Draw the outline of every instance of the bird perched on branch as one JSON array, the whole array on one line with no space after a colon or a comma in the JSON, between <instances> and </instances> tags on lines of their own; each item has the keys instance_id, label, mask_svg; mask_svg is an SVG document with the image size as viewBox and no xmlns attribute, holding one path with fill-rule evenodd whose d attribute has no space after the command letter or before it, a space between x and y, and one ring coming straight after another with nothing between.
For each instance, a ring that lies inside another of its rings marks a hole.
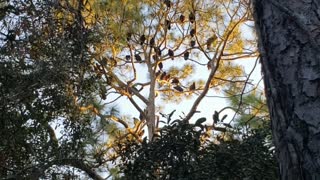
<instances>
[{"instance_id":1,"label":"bird perched on branch","mask_svg":"<svg viewBox=\"0 0 320 180\"><path fill-rule=\"evenodd\" d=\"M194 91L196 88L195 82L194 82L190 85L189 89L190 91Z\"/></svg>"},{"instance_id":2,"label":"bird perched on branch","mask_svg":"<svg viewBox=\"0 0 320 180\"><path fill-rule=\"evenodd\" d=\"M168 9L169 8L171 7L171 1L169 0L164 0L164 2Z\"/></svg>"},{"instance_id":3,"label":"bird perched on branch","mask_svg":"<svg viewBox=\"0 0 320 180\"><path fill-rule=\"evenodd\" d=\"M170 49L168 51L168 55L170 56L173 61L174 59L174 51Z\"/></svg>"},{"instance_id":4,"label":"bird perched on branch","mask_svg":"<svg viewBox=\"0 0 320 180\"><path fill-rule=\"evenodd\" d=\"M192 30L191 28L190 35L191 37L195 37L194 36L196 32L197 31L193 28Z\"/></svg>"},{"instance_id":5,"label":"bird perched on branch","mask_svg":"<svg viewBox=\"0 0 320 180\"><path fill-rule=\"evenodd\" d=\"M189 21L192 23L196 22L195 21L195 16L193 12L192 11L189 15Z\"/></svg>"},{"instance_id":6,"label":"bird perched on branch","mask_svg":"<svg viewBox=\"0 0 320 180\"><path fill-rule=\"evenodd\" d=\"M170 20L166 19L165 24L168 30L172 29L171 28L171 24Z\"/></svg>"},{"instance_id":7,"label":"bird perched on branch","mask_svg":"<svg viewBox=\"0 0 320 180\"><path fill-rule=\"evenodd\" d=\"M182 24L185 20L185 17L182 13L179 18L179 19Z\"/></svg>"},{"instance_id":8,"label":"bird perched on branch","mask_svg":"<svg viewBox=\"0 0 320 180\"><path fill-rule=\"evenodd\" d=\"M154 52L155 50L156 55L160 57L161 55L161 51L160 47L154 47Z\"/></svg>"},{"instance_id":9,"label":"bird perched on branch","mask_svg":"<svg viewBox=\"0 0 320 180\"><path fill-rule=\"evenodd\" d=\"M180 92L183 92L183 88L177 85L178 86L174 86L173 88Z\"/></svg>"},{"instance_id":10,"label":"bird perched on branch","mask_svg":"<svg viewBox=\"0 0 320 180\"><path fill-rule=\"evenodd\" d=\"M194 47L196 43L193 39L190 44L192 48L193 47Z\"/></svg>"},{"instance_id":11,"label":"bird perched on branch","mask_svg":"<svg viewBox=\"0 0 320 180\"><path fill-rule=\"evenodd\" d=\"M158 55L154 54L152 57L154 61L158 61L159 59Z\"/></svg>"},{"instance_id":12,"label":"bird perched on branch","mask_svg":"<svg viewBox=\"0 0 320 180\"><path fill-rule=\"evenodd\" d=\"M151 38L149 43L150 47L154 47L155 43L155 40L153 36L152 38Z\"/></svg>"},{"instance_id":13,"label":"bird perched on branch","mask_svg":"<svg viewBox=\"0 0 320 180\"><path fill-rule=\"evenodd\" d=\"M145 35L141 35L140 40L140 45L143 45L146 39Z\"/></svg>"},{"instance_id":14,"label":"bird perched on branch","mask_svg":"<svg viewBox=\"0 0 320 180\"><path fill-rule=\"evenodd\" d=\"M160 77L160 80L164 80L167 74L165 73L167 72L163 72Z\"/></svg>"},{"instance_id":15,"label":"bird perched on branch","mask_svg":"<svg viewBox=\"0 0 320 180\"><path fill-rule=\"evenodd\" d=\"M158 65L159 69L162 70L163 66L162 62L161 61Z\"/></svg>"},{"instance_id":16,"label":"bird perched on branch","mask_svg":"<svg viewBox=\"0 0 320 180\"><path fill-rule=\"evenodd\" d=\"M189 59L189 52L187 50L184 54L184 59L187 60Z\"/></svg>"},{"instance_id":17,"label":"bird perched on branch","mask_svg":"<svg viewBox=\"0 0 320 180\"><path fill-rule=\"evenodd\" d=\"M141 56L139 54L135 54L135 59L139 62L143 61L142 60Z\"/></svg>"},{"instance_id":18,"label":"bird perched on branch","mask_svg":"<svg viewBox=\"0 0 320 180\"><path fill-rule=\"evenodd\" d=\"M131 39L132 34L133 33L129 32L127 34L127 41L130 41Z\"/></svg>"},{"instance_id":19,"label":"bird perched on branch","mask_svg":"<svg viewBox=\"0 0 320 180\"><path fill-rule=\"evenodd\" d=\"M171 83L174 84L178 84L179 82L178 78L173 78Z\"/></svg>"},{"instance_id":20,"label":"bird perched on branch","mask_svg":"<svg viewBox=\"0 0 320 180\"><path fill-rule=\"evenodd\" d=\"M215 35L211 36L213 37L208 38L206 43L207 47L207 49L211 49L210 48L212 44L217 38L217 36Z\"/></svg>"}]
</instances>

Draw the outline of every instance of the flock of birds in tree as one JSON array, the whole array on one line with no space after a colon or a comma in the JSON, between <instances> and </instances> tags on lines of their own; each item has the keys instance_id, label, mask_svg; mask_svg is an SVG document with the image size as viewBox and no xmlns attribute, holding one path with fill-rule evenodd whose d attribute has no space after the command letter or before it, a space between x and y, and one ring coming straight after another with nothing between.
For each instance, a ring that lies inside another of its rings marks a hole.
<instances>
[{"instance_id":1,"label":"flock of birds in tree","mask_svg":"<svg viewBox=\"0 0 320 180\"><path fill-rule=\"evenodd\" d=\"M152 48L153 48L155 54L151 56L155 62L158 62L158 66L159 70L155 73L156 78L158 78L158 76L161 81L167 81L169 82L171 78L171 81L171 83L175 85L173 88L179 92L183 92L185 90L180 86L179 85L180 83L178 78L172 78L169 76L171 75L162 70L163 68L163 63L160 61L159 63L159 57L161 57L162 53L162 51L159 46L156 46L156 42L155 37L151 37L148 44L146 35L142 34L139 38L139 43L141 46L148 45ZM189 33L192 39L190 43L191 48L195 47L196 43L195 39L194 38L196 34L196 30L197 29L193 28L189 31ZM210 48L213 43L217 38L216 34L208 39L206 43L207 49L211 49ZM189 23L194 24L196 20L196 17L194 12L190 12L189 17L188 15ZM167 30L171 30L171 21L167 19L165 21L165 26ZM168 49L167 55L173 60L174 60L174 52L172 49ZM140 55L135 53L134 57L136 61L137 62L142 63L143 61ZM183 56L184 60L188 60L190 55L190 53L186 50L183 54ZM173 3L169 0L164 0L164 4L168 7L166 8L171 8L172 4ZM182 13L179 17L179 19L180 23L184 23L186 20L186 18ZM192 91L196 90L196 85L194 81L189 87L189 91ZM128 33L127 36L127 41L131 40L132 33ZM128 61L132 58L128 55L124 58Z\"/></svg>"}]
</instances>

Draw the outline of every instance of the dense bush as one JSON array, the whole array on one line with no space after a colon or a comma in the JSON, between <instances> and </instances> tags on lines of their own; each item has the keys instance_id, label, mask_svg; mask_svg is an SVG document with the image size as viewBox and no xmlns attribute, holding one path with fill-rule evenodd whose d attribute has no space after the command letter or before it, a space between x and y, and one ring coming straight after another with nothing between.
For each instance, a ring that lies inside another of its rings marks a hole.
<instances>
[{"instance_id":1,"label":"dense bush","mask_svg":"<svg viewBox=\"0 0 320 180\"><path fill-rule=\"evenodd\" d=\"M175 121L161 129L157 138L151 142L144 141L141 143L131 142L122 147L123 151L120 153L122 162L120 167L121 171L124 175L123 179L277 179L277 166L274 155L270 148L266 143L266 139L270 134L270 130L262 129L251 131L250 135L242 136L241 140L231 139L227 141L222 139L214 142L208 138L204 140L203 136L207 134L206 128L201 124L205 119L200 119L194 124L190 124L183 121Z\"/></svg>"}]
</instances>

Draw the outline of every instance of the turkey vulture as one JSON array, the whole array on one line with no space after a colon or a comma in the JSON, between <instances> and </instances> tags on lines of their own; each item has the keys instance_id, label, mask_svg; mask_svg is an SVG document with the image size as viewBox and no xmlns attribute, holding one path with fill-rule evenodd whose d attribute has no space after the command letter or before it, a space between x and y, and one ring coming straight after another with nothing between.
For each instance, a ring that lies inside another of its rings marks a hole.
<instances>
[{"instance_id":1,"label":"turkey vulture","mask_svg":"<svg viewBox=\"0 0 320 180\"><path fill-rule=\"evenodd\" d=\"M170 56L173 61L174 59L174 51L170 49L168 51L168 55Z\"/></svg>"},{"instance_id":2,"label":"turkey vulture","mask_svg":"<svg viewBox=\"0 0 320 180\"><path fill-rule=\"evenodd\" d=\"M141 56L139 54L135 54L135 59L139 62L143 61L142 60Z\"/></svg>"},{"instance_id":3,"label":"turkey vulture","mask_svg":"<svg viewBox=\"0 0 320 180\"><path fill-rule=\"evenodd\" d=\"M146 39L145 35L141 35L140 40L140 45L143 45Z\"/></svg>"},{"instance_id":4,"label":"turkey vulture","mask_svg":"<svg viewBox=\"0 0 320 180\"><path fill-rule=\"evenodd\" d=\"M176 86L173 88L180 92L183 92L183 88L179 86Z\"/></svg>"},{"instance_id":5,"label":"turkey vulture","mask_svg":"<svg viewBox=\"0 0 320 180\"><path fill-rule=\"evenodd\" d=\"M153 38L151 38L150 43L150 47L154 47L155 43L155 39Z\"/></svg>"},{"instance_id":6,"label":"turkey vulture","mask_svg":"<svg viewBox=\"0 0 320 180\"><path fill-rule=\"evenodd\" d=\"M189 15L189 21L192 23L196 22L195 21L195 17L194 13L191 12Z\"/></svg>"},{"instance_id":7,"label":"turkey vulture","mask_svg":"<svg viewBox=\"0 0 320 180\"><path fill-rule=\"evenodd\" d=\"M184 54L184 59L187 60L189 59L189 52L187 50Z\"/></svg>"},{"instance_id":8,"label":"turkey vulture","mask_svg":"<svg viewBox=\"0 0 320 180\"><path fill-rule=\"evenodd\" d=\"M185 16L181 14L179 18L180 22L183 23L185 19Z\"/></svg>"},{"instance_id":9,"label":"turkey vulture","mask_svg":"<svg viewBox=\"0 0 320 180\"><path fill-rule=\"evenodd\" d=\"M190 91L194 91L196 87L195 84L195 82L194 82L190 85L189 89Z\"/></svg>"}]
</instances>

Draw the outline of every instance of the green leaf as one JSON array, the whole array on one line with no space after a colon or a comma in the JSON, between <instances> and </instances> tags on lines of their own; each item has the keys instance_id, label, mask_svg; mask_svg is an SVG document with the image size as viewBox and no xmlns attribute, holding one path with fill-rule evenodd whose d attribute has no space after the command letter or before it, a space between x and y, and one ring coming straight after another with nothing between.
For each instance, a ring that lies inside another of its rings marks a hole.
<instances>
[{"instance_id":1,"label":"green leaf","mask_svg":"<svg viewBox=\"0 0 320 180\"><path fill-rule=\"evenodd\" d=\"M213 115L213 120L215 125L218 121L219 123L219 114L216 110Z\"/></svg>"},{"instance_id":2,"label":"green leaf","mask_svg":"<svg viewBox=\"0 0 320 180\"><path fill-rule=\"evenodd\" d=\"M221 120L222 123L225 119L226 119L228 115L224 115Z\"/></svg>"},{"instance_id":3,"label":"green leaf","mask_svg":"<svg viewBox=\"0 0 320 180\"><path fill-rule=\"evenodd\" d=\"M207 118L203 117L201 118L200 118L196 121L195 126L203 126L201 124L207 120L205 119Z\"/></svg>"},{"instance_id":4,"label":"green leaf","mask_svg":"<svg viewBox=\"0 0 320 180\"><path fill-rule=\"evenodd\" d=\"M169 124L171 125L178 124L180 120L176 119L178 120L174 120L174 121Z\"/></svg>"},{"instance_id":5,"label":"green leaf","mask_svg":"<svg viewBox=\"0 0 320 180\"><path fill-rule=\"evenodd\" d=\"M228 123L223 123L223 125L229 128L234 128Z\"/></svg>"},{"instance_id":6,"label":"green leaf","mask_svg":"<svg viewBox=\"0 0 320 180\"><path fill-rule=\"evenodd\" d=\"M169 124L171 120L171 118L176 110L173 110L169 115L167 120L167 124Z\"/></svg>"}]
</instances>

